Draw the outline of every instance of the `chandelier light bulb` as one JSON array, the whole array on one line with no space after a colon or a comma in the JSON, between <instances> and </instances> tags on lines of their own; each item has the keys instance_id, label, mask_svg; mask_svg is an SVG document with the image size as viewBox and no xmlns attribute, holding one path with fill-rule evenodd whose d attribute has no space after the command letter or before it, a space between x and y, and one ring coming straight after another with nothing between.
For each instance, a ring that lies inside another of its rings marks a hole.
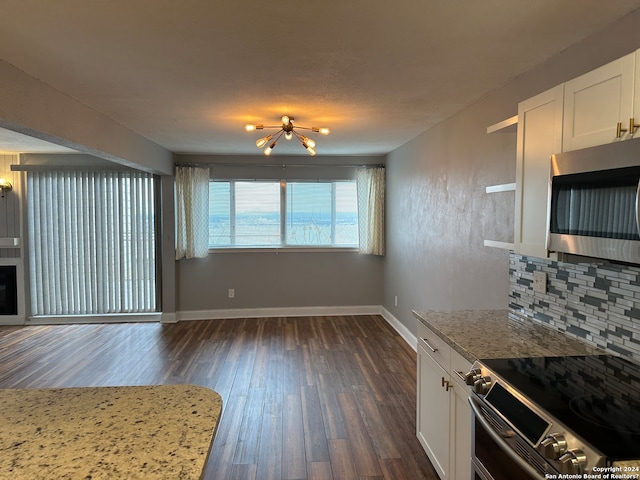
<instances>
[{"instance_id":1,"label":"chandelier light bulb","mask_svg":"<svg viewBox=\"0 0 640 480\"><path fill-rule=\"evenodd\" d=\"M287 116L285 115L281 117L281 121L283 125L287 125L290 121L290 118Z\"/></svg>"},{"instance_id":2,"label":"chandelier light bulb","mask_svg":"<svg viewBox=\"0 0 640 480\"><path fill-rule=\"evenodd\" d=\"M303 142L303 145L306 149L309 155L314 156L316 155L316 152L314 148L307 144L308 143Z\"/></svg>"},{"instance_id":3,"label":"chandelier light bulb","mask_svg":"<svg viewBox=\"0 0 640 480\"><path fill-rule=\"evenodd\" d=\"M268 135L264 137L257 140L256 142L256 146L259 148L265 147L263 146L274 136L272 135Z\"/></svg>"},{"instance_id":4,"label":"chandelier light bulb","mask_svg":"<svg viewBox=\"0 0 640 480\"><path fill-rule=\"evenodd\" d=\"M254 131L256 130L256 126L252 124L246 124L245 126L245 130L248 132Z\"/></svg>"},{"instance_id":5,"label":"chandelier light bulb","mask_svg":"<svg viewBox=\"0 0 640 480\"><path fill-rule=\"evenodd\" d=\"M276 144L275 140L271 145L264 150L264 154L268 156L271 155L272 152Z\"/></svg>"},{"instance_id":6,"label":"chandelier light bulb","mask_svg":"<svg viewBox=\"0 0 640 480\"><path fill-rule=\"evenodd\" d=\"M292 131L289 131L285 132L284 136L286 140L291 140L293 136L293 132Z\"/></svg>"},{"instance_id":7,"label":"chandelier light bulb","mask_svg":"<svg viewBox=\"0 0 640 480\"><path fill-rule=\"evenodd\" d=\"M303 143L303 144L305 143L309 146L313 148L315 148L316 144L316 142L312 139L303 135L300 136Z\"/></svg>"},{"instance_id":8,"label":"chandelier light bulb","mask_svg":"<svg viewBox=\"0 0 640 480\"><path fill-rule=\"evenodd\" d=\"M326 127L312 127L311 130L315 132L319 133L323 135L329 135L330 133L330 129Z\"/></svg>"}]
</instances>

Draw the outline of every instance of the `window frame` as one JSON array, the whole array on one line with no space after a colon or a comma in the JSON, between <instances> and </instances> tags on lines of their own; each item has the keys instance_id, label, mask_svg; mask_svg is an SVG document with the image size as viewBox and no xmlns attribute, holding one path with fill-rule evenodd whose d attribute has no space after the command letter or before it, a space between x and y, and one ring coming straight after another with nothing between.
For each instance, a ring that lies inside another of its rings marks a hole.
<instances>
[{"instance_id":1,"label":"window frame","mask_svg":"<svg viewBox=\"0 0 640 480\"><path fill-rule=\"evenodd\" d=\"M212 178L208 183L225 182L230 184L229 192L230 196L230 216L229 225L232 242L235 236L236 226L235 203L235 184L238 182L279 183L280 217L280 233L281 243L277 245L266 245L262 246L256 245L238 245L233 243L228 246L213 245L209 244L209 253L278 252L349 252L358 251L358 244L350 245L335 245L336 189L331 188L331 244L316 245L294 244L288 244L286 240L287 230L287 184L292 183L327 183L331 184L344 183L356 184L355 180L351 179L301 179L283 178L278 180L274 179L213 178ZM357 198L355 206L357 211Z\"/></svg>"}]
</instances>

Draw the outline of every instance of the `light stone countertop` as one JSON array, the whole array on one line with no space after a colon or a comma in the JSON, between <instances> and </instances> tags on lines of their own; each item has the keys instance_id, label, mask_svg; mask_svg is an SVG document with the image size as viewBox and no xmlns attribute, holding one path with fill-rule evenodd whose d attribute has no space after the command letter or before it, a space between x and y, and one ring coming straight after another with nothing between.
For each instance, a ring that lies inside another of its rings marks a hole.
<instances>
[{"instance_id":1,"label":"light stone countertop","mask_svg":"<svg viewBox=\"0 0 640 480\"><path fill-rule=\"evenodd\" d=\"M222 400L217 392L203 387L188 385L164 385L137 387L101 387L50 389L18 389L0 390L0 478L25 479L31 480L42 479L128 479L200 479L206 463L221 414Z\"/></svg>"},{"instance_id":2,"label":"light stone countertop","mask_svg":"<svg viewBox=\"0 0 640 480\"><path fill-rule=\"evenodd\" d=\"M460 354L471 362L479 359L545 356L603 354L603 351L532 320L523 318L507 309L503 310L463 310L443 312L433 311L412 311L413 315Z\"/></svg>"}]
</instances>

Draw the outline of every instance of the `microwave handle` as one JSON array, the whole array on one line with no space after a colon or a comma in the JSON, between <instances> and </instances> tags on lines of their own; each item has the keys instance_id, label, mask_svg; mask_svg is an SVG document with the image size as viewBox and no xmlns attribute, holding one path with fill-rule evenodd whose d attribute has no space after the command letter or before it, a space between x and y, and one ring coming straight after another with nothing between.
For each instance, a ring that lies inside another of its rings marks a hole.
<instances>
[{"instance_id":1,"label":"microwave handle","mask_svg":"<svg viewBox=\"0 0 640 480\"><path fill-rule=\"evenodd\" d=\"M484 417L480 411L479 401L473 394L467 399L470 405L476 420L481 424L483 429L488 433L500 449L504 451L514 462L534 479L538 479L542 478L540 473L520 457L504 440L499 434L495 432L488 422Z\"/></svg>"}]
</instances>

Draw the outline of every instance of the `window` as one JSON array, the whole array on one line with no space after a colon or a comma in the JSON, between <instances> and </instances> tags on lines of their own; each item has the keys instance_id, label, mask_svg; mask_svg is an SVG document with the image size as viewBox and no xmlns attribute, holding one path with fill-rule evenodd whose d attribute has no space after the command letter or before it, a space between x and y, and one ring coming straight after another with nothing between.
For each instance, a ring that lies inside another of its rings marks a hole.
<instances>
[{"instance_id":1,"label":"window","mask_svg":"<svg viewBox=\"0 0 640 480\"><path fill-rule=\"evenodd\" d=\"M358 222L356 185L354 181L230 181L210 181L209 210L209 248L242 247L358 247Z\"/></svg>"}]
</instances>

